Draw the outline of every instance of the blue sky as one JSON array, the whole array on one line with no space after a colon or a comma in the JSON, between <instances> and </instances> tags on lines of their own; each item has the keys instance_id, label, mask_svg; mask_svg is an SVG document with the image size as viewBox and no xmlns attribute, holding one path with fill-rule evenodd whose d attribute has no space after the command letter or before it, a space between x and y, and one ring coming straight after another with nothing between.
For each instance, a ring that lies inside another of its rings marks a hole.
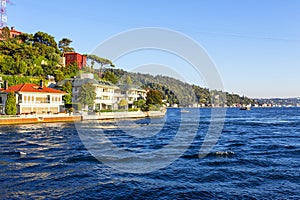
<instances>
[{"instance_id":1,"label":"blue sky","mask_svg":"<svg viewBox=\"0 0 300 200\"><path fill-rule=\"evenodd\" d=\"M300 1L294 0L234 0L218 1L214 0L162 1L136 1L130 0L126 1L72 0L47 0L43 1L31 0L12 0L14 4L7 7L8 18L8 26L14 26L21 31L31 33L43 31L53 35L57 41L66 36L73 40L72 46L80 53L90 53L102 42L114 35L132 29L147 27L158 27L170 29L180 32L194 40L204 48L215 64L222 78L225 90L251 97L299 97L300 73ZM186 63L163 53L145 51L131 54L115 62L117 67L132 71L139 66L154 63L170 66L188 82L206 86L199 76L195 76Z\"/></svg>"}]
</instances>

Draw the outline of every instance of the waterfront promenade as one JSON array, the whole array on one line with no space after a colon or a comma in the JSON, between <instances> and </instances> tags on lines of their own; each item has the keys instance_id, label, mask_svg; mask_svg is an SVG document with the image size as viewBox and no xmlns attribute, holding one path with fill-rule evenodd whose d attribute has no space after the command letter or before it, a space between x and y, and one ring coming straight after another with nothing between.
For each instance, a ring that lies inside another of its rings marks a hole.
<instances>
[{"instance_id":1,"label":"waterfront promenade","mask_svg":"<svg viewBox=\"0 0 300 200\"><path fill-rule=\"evenodd\" d=\"M0 125L10 125L38 123L64 122L80 121L85 120L94 120L117 119L135 118L158 117L163 117L166 113L162 111L150 111L146 112L138 111L136 112L112 112L104 113L90 114L86 113L76 114L75 115L71 114L53 114L47 115L49 114L39 115L36 114L32 115L28 115L4 116L0 117Z\"/></svg>"}]
</instances>

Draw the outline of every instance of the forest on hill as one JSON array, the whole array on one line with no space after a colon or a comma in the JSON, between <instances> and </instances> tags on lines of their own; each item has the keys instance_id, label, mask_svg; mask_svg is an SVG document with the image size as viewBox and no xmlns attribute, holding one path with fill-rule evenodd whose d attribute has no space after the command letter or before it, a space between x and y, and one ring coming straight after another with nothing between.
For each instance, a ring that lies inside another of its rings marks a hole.
<instances>
[{"instance_id":1,"label":"forest on hill","mask_svg":"<svg viewBox=\"0 0 300 200\"><path fill-rule=\"evenodd\" d=\"M227 92L212 90L195 85L188 84L174 78L165 76L159 75L154 76L149 74L135 73L125 71L121 69L107 69L104 74L103 78L116 84L132 84L141 86L143 88L149 88L161 91L165 100L170 104L177 104L180 106L188 106L194 104L199 104L207 106L220 106L247 105L251 104L252 105L256 104L256 101L244 96L240 96L236 94L230 94Z\"/></svg>"},{"instance_id":2,"label":"forest on hill","mask_svg":"<svg viewBox=\"0 0 300 200\"><path fill-rule=\"evenodd\" d=\"M1 30L0 53L0 73L4 75L15 75L20 77L23 76L37 77L44 78L48 75L54 76L57 79L62 80L60 79L71 77L76 75L78 71L78 67L77 64L67 66L63 68L62 58L63 52L75 50L69 46L72 41L70 39L64 38L57 43L54 37L46 33L38 31L34 34L30 34L24 33L14 38L10 37L10 31L8 27L6 27Z\"/></svg>"}]
</instances>

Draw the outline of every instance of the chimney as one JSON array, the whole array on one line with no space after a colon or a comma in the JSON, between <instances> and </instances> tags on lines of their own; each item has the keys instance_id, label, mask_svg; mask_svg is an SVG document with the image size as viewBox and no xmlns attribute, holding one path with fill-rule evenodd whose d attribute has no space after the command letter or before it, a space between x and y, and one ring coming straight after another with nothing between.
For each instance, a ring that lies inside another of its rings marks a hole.
<instances>
[{"instance_id":1,"label":"chimney","mask_svg":"<svg viewBox=\"0 0 300 200\"><path fill-rule=\"evenodd\" d=\"M8 81L6 79L4 82L4 90L7 90L8 88Z\"/></svg>"},{"instance_id":2,"label":"chimney","mask_svg":"<svg viewBox=\"0 0 300 200\"><path fill-rule=\"evenodd\" d=\"M43 88L44 82L43 84L43 80L40 80L40 82L39 87L42 88Z\"/></svg>"},{"instance_id":3,"label":"chimney","mask_svg":"<svg viewBox=\"0 0 300 200\"><path fill-rule=\"evenodd\" d=\"M12 25L11 30L15 30L15 27L13 26Z\"/></svg>"}]
</instances>

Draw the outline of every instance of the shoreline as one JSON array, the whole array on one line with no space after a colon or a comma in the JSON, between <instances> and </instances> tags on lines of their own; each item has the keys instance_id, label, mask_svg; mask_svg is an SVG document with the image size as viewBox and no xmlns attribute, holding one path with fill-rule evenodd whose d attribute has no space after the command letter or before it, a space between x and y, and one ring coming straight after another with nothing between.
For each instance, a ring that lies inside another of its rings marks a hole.
<instances>
[{"instance_id":1,"label":"shoreline","mask_svg":"<svg viewBox=\"0 0 300 200\"><path fill-rule=\"evenodd\" d=\"M82 121L89 120L98 120L115 119L121 119L134 118L138 118L157 117L161 117L165 116L166 112L160 111L148 111L146 112L139 111L135 112L113 112L103 113L88 115L79 115L82 116Z\"/></svg>"},{"instance_id":2,"label":"shoreline","mask_svg":"<svg viewBox=\"0 0 300 200\"><path fill-rule=\"evenodd\" d=\"M28 116L24 117L16 117L0 118L0 126L3 125L11 125L28 124L47 123L62 122L68 122L81 121L81 116Z\"/></svg>"},{"instance_id":3,"label":"shoreline","mask_svg":"<svg viewBox=\"0 0 300 200\"><path fill-rule=\"evenodd\" d=\"M8 125L31 124L44 123L67 122L85 121L90 120L97 120L126 119L156 117L164 117L167 111L148 111L146 112L138 111L136 112L114 112L95 114L87 114L87 113L79 115L60 114L58 115L27 115L21 116L19 115L3 117L0 116L0 125ZM190 108L186 107L174 108L170 107L169 109L216 109L220 108L231 109L238 109L238 107L214 107ZM253 107L253 109L258 108L256 109L275 108L300 108L298 107Z\"/></svg>"},{"instance_id":4,"label":"shoreline","mask_svg":"<svg viewBox=\"0 0 300 200\"><path fill-rule=\"evenodd\" d=\"M80 115L56 115L58 116L52 115L39 115L17 116L13 116L5 118L0 118L0 126L3 125L9 125L30 124L45 123L66 122L86 121L89 120L99 120L120 119L138 118L157 117L164 117L166 113L166 112L157 111L153 111L143 112L140 111L136 112L121 112L103 113L90 115L86 114Z\"/></svg>"}]
</instances>

